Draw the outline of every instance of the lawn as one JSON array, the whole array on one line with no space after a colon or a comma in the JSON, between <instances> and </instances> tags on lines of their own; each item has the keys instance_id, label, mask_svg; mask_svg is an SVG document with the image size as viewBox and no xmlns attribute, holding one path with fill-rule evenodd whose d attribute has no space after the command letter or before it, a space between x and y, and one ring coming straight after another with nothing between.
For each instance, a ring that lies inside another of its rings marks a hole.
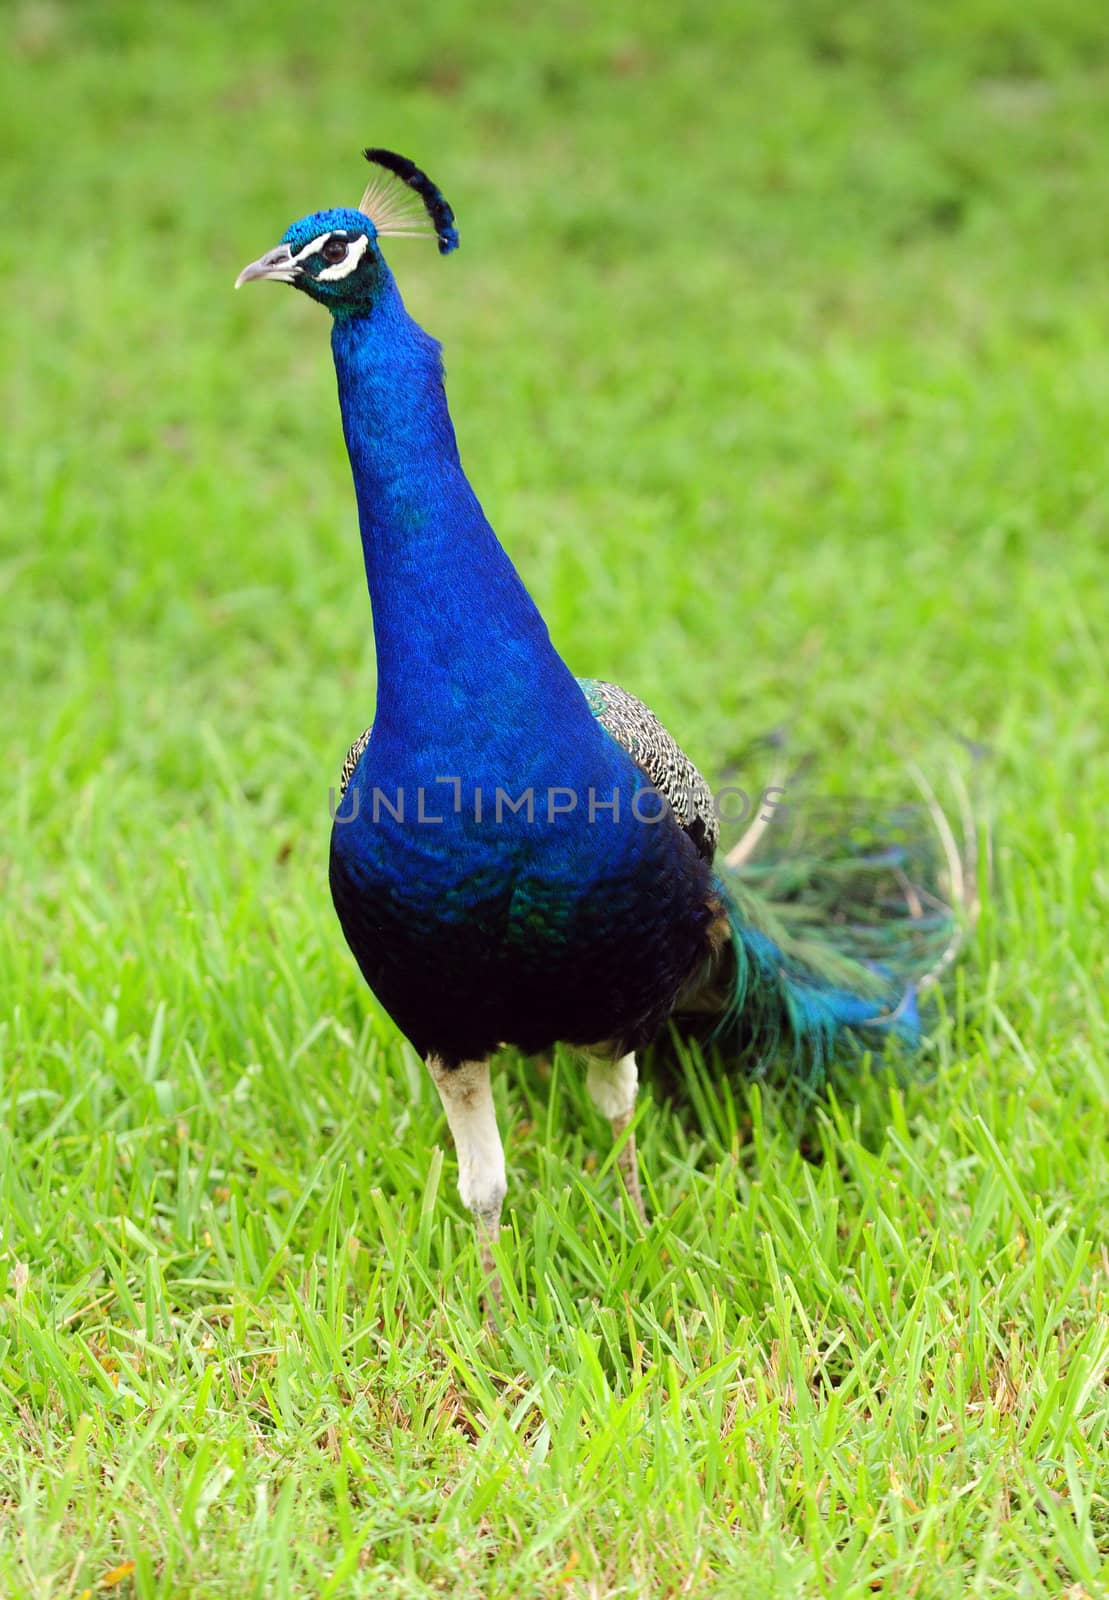
<instances>
[{"instance_id":1,"label":"lawn","mask_svg":"<svg viewBox=\"0 0 1109 1600\"><path fill-rule=\"evenodd\" d=\"M1105 856L1109 510L1109 35L1099 0L665 5L485 9L456 0L408 6L11 1L0 73L4 230L0 707L0 1593L7 1597L565 1596L1094 1597L1109 1593L1109 872ZM391 145L428 166L459 214L458 256L401 239L388 252L412 310L444 342L453 410L470 477L575 671L614 678L648 699L713 779L759 768L758 737L785 724L814 795L908 796L910 760L937 775L981 745L974 781L996 836L994 880L916 1076L863 1063L799 1126L791 1095L689 1056L641 1102L638 1132L653 1221L644 1234L621 1207L608 1134L571 1062L507 1060L496 1084L510 1180L502 1333L482 1327L479 1265L434 1087L359 980L327 896L328 786L373 709L373 640L323 311L273 285L232 294L234 274L316 206L357 202L365 143Z\"/></svg>"}]
</instances>

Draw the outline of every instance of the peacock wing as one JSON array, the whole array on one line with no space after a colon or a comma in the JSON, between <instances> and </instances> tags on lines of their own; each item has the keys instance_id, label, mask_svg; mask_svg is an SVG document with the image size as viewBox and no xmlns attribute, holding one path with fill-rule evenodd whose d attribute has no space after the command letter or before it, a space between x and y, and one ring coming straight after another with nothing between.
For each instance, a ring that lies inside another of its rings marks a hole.
<instances>
[{"instance_id":1,"label":"peacock wing","mask_svg":"<svg viewBox=\"0 0 1109 1600\"><path fill-rule=\"evenodd\" d=\"M689 834L702 858L712 861L720 831L712 792L702 774L654 714L641 700L618 686L604 681L581 678L577 680L595 717L613 739L625 749L658 792L665 798L682 828Z\"/></svg>"},{"instance_id":2,"label":"peacock wing","mask_svg":"<svg viewBox=\"0 0 1109 1600\"><path fill-rule=\"evenodd\" d=\"M340 777L340 799L344 796L360 759L369 742L373 727L364 730L350 747L343 762Z\"/></svg>"}]
</instances>

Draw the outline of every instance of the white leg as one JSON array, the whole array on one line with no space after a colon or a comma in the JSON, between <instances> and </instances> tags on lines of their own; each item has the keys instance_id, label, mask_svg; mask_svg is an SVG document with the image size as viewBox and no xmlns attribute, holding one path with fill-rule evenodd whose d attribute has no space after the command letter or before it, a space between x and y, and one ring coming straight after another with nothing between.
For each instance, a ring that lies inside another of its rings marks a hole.
<instances>
[{"instance_id":1,"label":"white leg","mask_svg":"<svg viewBox=\"0 0 1109 1600\"><path fill-rule=\"evenodd\" d=\"M494 1301L499 1301L500 1285L494 1271L491 1246L499 1236L501 1209L507 1186L503 1149L495 1117L488 1062L466 1062L450 1069L434 1056L426 1063L437 1086L455 1144L458 1164L458 1186L461 1199L476 1221L481 1247L483 1268L489 1276L489 1291Z\"/></svg>"},{"instance_id":2,"label":"white leg","mask_svg":"<svg viewBox=\"0 0 1109 1600\"><path fill-rule=\"evenodd\" d=\"M615 1060L592 1056L588 1057L587 1088L595 1107L610 1119L614 1139L619 1140L628 1128L634 1113L638 1082L638 1074L634 1052ZM642 1221L647 1221L639 1180L635 1134L629 1131L617 1154L617 1162L628 1195Z\"/></svg>"}]
</instances>

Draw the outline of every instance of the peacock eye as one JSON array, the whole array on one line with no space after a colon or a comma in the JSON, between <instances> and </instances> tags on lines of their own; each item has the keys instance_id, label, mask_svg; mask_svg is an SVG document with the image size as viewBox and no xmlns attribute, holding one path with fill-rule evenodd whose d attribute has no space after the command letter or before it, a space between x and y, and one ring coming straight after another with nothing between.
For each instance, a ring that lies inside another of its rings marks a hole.
<instances>
[{"instance_id":1,"label":"peacock eye","mask_svg":"<svg viewBox=\"0 0 1109 1600\"><path fill-rule=\"evenodd\" d=\"M331 265L337 264L345 259L348 251L348 245L346 241L335 238L331 238L324 243L320 253L324 261Z\"/></svg>"}]
</instances>

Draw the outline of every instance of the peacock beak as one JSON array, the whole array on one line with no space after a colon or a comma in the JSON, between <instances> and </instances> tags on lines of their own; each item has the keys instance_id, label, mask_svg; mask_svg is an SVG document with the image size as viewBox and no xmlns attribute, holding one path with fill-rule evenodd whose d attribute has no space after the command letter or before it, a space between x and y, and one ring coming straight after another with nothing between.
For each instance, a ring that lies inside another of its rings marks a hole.
<instances>
[{"instance_id":1,"label":"peacock beak","mask_svg":"<svg viewBox=\"0 0 1109 1600\"><path fill-rule=\"evenodd\" d=\"M236 289L250 281L258 279L272 279L293 284L298 274L298 269L294 264L290 247L286 244L282 243L245 267L238 276L234 285Z\"/></svg>"}]
</instances>

